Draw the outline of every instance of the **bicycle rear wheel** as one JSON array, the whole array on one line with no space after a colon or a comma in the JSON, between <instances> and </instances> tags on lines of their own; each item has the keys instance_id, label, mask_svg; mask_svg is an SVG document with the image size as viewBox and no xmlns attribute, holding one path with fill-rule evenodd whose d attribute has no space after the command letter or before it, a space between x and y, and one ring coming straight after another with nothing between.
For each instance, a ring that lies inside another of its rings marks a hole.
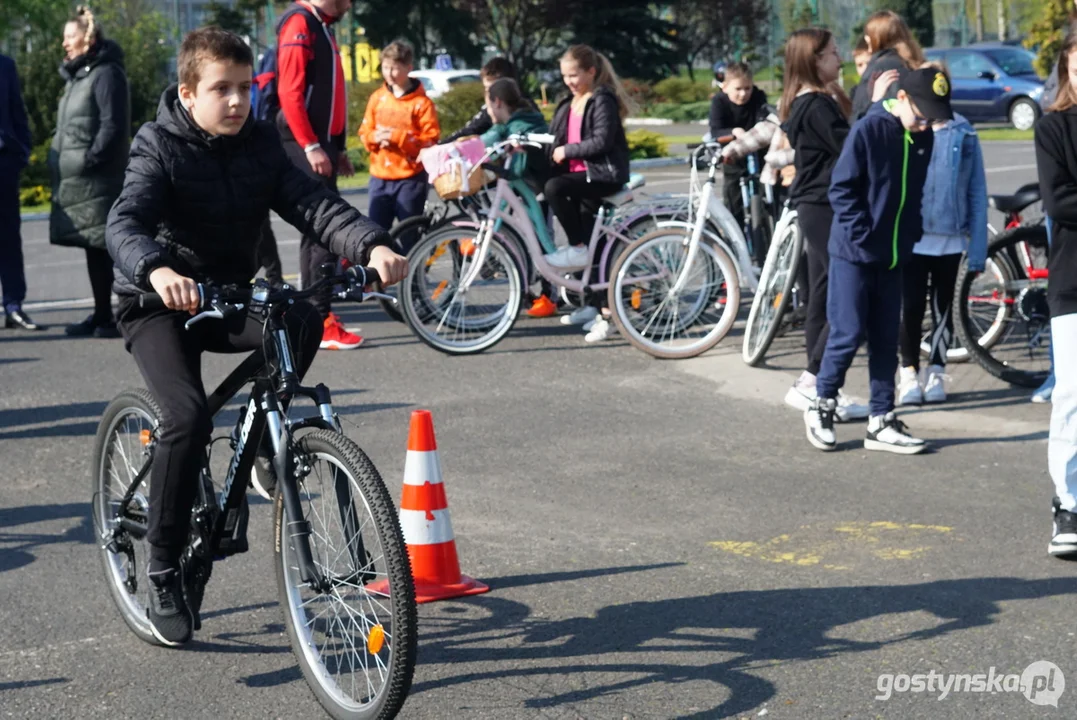
<instances>
[{"instance_id":1,"label":"bicycle rear wheel","mask_svg":"<svg viewBox=\"0 0 1077 720\"><path fill-rule=\"evenodd\" d=\"M757 291L753 299L745 329L742 353L743 360L750 366L756 366L764 360L767 351L780 330L783 316L790 303L794 286L797 280L797 271L802 258L803 240L795 218L780 227L780 236L774 238L764 264Z\"/></svg>"},{"instance_id":2,"label":"bicycle rear wheel","mask_svg":"<svg viewBox=\"0 0 1077 720\"><path fill-rule=\"evenodd\" d=\"M161 645L153 634L146 612L149 605L149 583L148 576L149 548L144 535L148 524L150 478L147 471L138 485L122 521L119 512L121 499L149 458L151 444L161 417L161 410L147 390L129 390L118 395L104 411L95 439L91 475L92 510L97 542L109 591L124 621L137 637L150 644Z\"/></svg>"},{"instance_id":3,"label":"bicycle rear wheel","mask_svg":"<svg viewBox=\"0 0 1077 720\"><path fill-rule=\"evenodd\" d=\"M395 716L405 701L412 682L417 646L417 614L411 570L395 508L378 472L362 450L343 434L319 429L299 439L296 465L310 471L297 482L305 519L311 525L310 546L316 569L326 581L324 587L316 590L301 580L287 512L278 488L275 511L274 555L278 585L287 632L305 679L322 706L337 720L384 720Z\"/></svg>"},{"instance_id":4,"label":"bicycle rear wheel","mask_svg":"<svg viewBox=\"0 0 1077 720\"><path fill-rule=\"evenodd\" d=\"M965 264L959 272L953 310L956 333L972 358L992 375L1017 386L1036 388L1046 379L1050 369L1050 316L1046 301L1048 245L1046 229L1041 226L1022 226L1002 233L989 244L985 273L971 272Z\"/></svg>"}]
</instances>

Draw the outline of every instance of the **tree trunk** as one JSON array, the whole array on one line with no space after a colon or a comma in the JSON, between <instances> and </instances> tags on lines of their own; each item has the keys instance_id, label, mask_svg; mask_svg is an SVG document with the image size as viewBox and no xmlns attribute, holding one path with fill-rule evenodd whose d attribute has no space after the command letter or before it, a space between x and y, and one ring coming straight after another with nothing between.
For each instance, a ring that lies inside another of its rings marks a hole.
<instances>
[{"instance_id":1,"label":"tree trunk","mask_svg":"<svg viewBox=\"0 0 1077 720\"><path fill-rule=\"evenodd\" d=\"M974 8L976 37L978 42L982 42L984 39L984 20L982 0L975 0Z\"/></svg>"},{"instance_id":2,"label":"tree trunk","mask_svg":"<svg viewBox=\"0 0 1077 720\"><path fill-rule=\"evenodd\" d=\"M999 41L1005 41L1007 38L1007 31L1006 8L1004 0L997 0L998 24L998 37Z\"/></svg>"}]
</instances>

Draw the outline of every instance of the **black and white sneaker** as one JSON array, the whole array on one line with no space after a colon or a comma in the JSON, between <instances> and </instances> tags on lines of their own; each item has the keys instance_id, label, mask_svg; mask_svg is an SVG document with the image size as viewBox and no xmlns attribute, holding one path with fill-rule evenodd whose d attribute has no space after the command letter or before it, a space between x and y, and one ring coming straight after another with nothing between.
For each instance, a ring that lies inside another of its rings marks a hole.
<instances>
[{"instance_id":1,"label":"black and white sneaker","mask_svg":"<svg viewBox=\"0 0 1077 720\"><path fill-rule=\"evenodd\" d=\"M872 416L869 420L867 434L864 443L865 449L891 452L892 453L908 455L921 453L928 447L924 440L909 435L907 426L897 418L894 413L890 412L883 416Z\"/></svg>"},{"instance_id":2,"label":"black and white sneaker","mask_svg":"<svg viewBox=\"0 0 1077 720\"><path fill-rule=\"evenodd\" d=\"M815 402L805 411L804 416L806 435L810 443L818 449L825 451L835 450L836 444L836 438L834 429L837 401L832 398L816 398Z\"/></svg>"},{"instance_id":3,"label":"black and white sneaker","mask_svg":"<svg viewBox=\"0 0 1077 720\"><path fill-rule=\"evenodd\" d=\"M255 458L251 473L250 485L259 495L269 501L273 501L277 483L276 473L271 459L259 453Z\"/></svg>"},{"instance_id":4,"label":"black and white sneaker","mask_svg":"<svg viewBox=\"0 0 1077 720\"><path fill-rule=\"evenodd\" d=\"M193 616L184 599L181 570L171 569L149 573L150 587L150 602L147 613L153 635L162 643L168 646L177 647L186 643L191 639L193 632Z\"/></svg>"},{"instance_id":5,"label":"black and white sneaker","mask_svg":"<svg viewBox=\"0 0 1077 720\"><path fill-rule=\"evenodd\" d=\"M1048 550L1049 554L1059 556L1077 554L1077 514L1061 508L1059 499L1055 497L1052 504L1053 518L1053 529L1052 538Z\"/></svg>"}]
</instances>

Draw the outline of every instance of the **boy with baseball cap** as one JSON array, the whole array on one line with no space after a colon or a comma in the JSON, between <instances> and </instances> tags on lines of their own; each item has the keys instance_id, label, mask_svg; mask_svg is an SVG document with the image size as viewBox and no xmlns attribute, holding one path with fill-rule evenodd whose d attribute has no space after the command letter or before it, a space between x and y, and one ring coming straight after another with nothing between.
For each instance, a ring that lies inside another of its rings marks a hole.
<instances>
[{"instance_id":1,"label":"boy with baseball cap","mask_svg":"<svg viewBox=\"0 0 1077 720\"><path fill-rule=\"evenodd\" d=\"M830 331L816 385L817 401L805 414L806 434L812 445L824 451L836 448L834 425L837 396L862 338L867 338L871 392L870 415L864 448L913 455L926 449L925 441L910 436L905 425L894 416L895 377L902 297L901 267L922 235L921 198L933 149L932 121L952 119L949 82L945 73L931 67L910 72L901 81L897 98L876 103L852 129L832 173L829 198L835 214L828 245L830 257L827 314Z\"/></svg>"}]
</instances>

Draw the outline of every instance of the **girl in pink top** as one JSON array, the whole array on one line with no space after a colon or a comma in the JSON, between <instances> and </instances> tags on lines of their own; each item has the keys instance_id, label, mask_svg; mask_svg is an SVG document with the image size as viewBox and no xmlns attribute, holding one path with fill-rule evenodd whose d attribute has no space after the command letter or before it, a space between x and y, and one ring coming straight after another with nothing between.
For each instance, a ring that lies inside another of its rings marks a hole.
<instances>
[{"instance_id":1,"label":"girl in pink top","mask_svg":"<svg viewBox=\"0 0 1077 720\"><path fill-rule=\"evenodd\" d=\"M560 69L571 96L562 101L555 112L550 128L556 140L552 153L553 175L544 187L544 196L568 237L569 245L547 255L546 261L555 267L591 273L592 282L597 280L593 265L601 257L602 247L596 248L593 257L588 248L601 198L618 193L629 179L629 154L623 126L630 102L607 58L586 45L577 45L570 48L560 60ZM581 308L561 320L567 324L590 324L587 340L593 342L608 337L613 327L605 315L600 316L601 300L595 300L593 306Z\"/></svg>"}]
</instances>

